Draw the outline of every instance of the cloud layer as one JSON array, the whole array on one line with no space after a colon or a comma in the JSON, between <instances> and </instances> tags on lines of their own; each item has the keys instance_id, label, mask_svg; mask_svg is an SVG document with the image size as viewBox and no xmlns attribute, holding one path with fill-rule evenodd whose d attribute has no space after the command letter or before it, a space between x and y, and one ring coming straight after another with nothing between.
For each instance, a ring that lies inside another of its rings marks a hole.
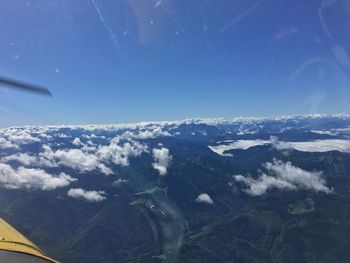
<instances>
[{"instance_id":1,"label":"cloud layer","mask_svg":"<svg viewBox=\"0 0 350 263\"><path fill-rule=\"evenodd\" d=\"M273 146L279 150L285 150L292 149L305 152L320 152L337 151L341 152L350 153L350 141L348 140L334 139L329 139L325 140L318 140L302 142L293 142L273 141Z\"/></svg>"},{"instance_id":2,"label":"cloud layer","mask_svg":"<svg viewBox=\"0 0 350 263\"><path fill-rule=\"evenodd\" d=\"M252 147L262 145L269 144L272 142L269 140L261 140L257 139L259 140L238 140L233 142L229 144L226 144L214 146L208 146L211 150L220 155L225 156L233 156L232 154L226 153L224 152L226 151L238 149L242 149L244 150L248 149Z\"/></svg>"},{"instance_id":3,"label":"cloud layer","mask_svg":"<svg viewBox=\"0 0 350 263\"><path fill-rule=\"evenodd\" d=\"M329 139L306 141L296 142L280 141L275 137L271 137L271 140L259 140L261 139L254 140L238 140L228 144L224 144L212 146L208 146L212 151L220 155L225 156L234 156L229 153L225 153L225 151L240 149L245 150L255 146L264 145L271 145L275 148L279 150L295 150L305 152L320 152L337 151L346 153L350 153L350 140L338 139Z\"/></svg>"},{"instance_id":4,"label":"cloud layer","mask_svg":"<svg viewBox=\"0 0 350 263\"><path fill-rule=\"evenodd\" d=\"M107 175L115 174L116 166L128 166L132 158L140 157L144 154L152 155L153 159L148 165L153 167L161 176L166 175L172 159L168 149L163 146L161 139L156 149L149 148L150 142L157 138L182 135L187 134L181 129L187 129L186 125L195 125L200 124L213 125L224 130L230 125L228 134L235 135L249 133L252 139L254 133L274 129L274 133L283 132L290 129L308 129L309 126L303 126L299 123L311 120L321 120L325 118L333 118L334 122L339 121L339 125L330 128L317 125L309 127L311 131L324 135L340 135L332 140L319 140L299 142L286 142L273 138L266 140L257 139L229 141L220 142L220 145L209 146L211 150L221 155L232 156L224 151L239 149L247 149L260 145L270 145L282 151L293 149L306 152L324 152L333 150L350 153L350 141L346 139L350 129L344 120L350 120L350 115L327 116L316 115L305 117L260 118L212 119L193 119L181 121L165 122L147 122L130 124L70 126L31 126L0 129L0 187L15 189L29 189L52 190L61 187L67 186L77 179L60 172L63 168L68 174L79 173L88 173L92 172ZM264 166L265 170L258 178L236 176L247 188L247 192L258 195L265 192L270 188L291 189L303 188L326 192L329 190L321 179L322 173L299 170L299 177L287 179L280 174L276 167L283 167L283 165L273 162ZM298 168L286 162L285 170L289 172ZM210 201L204 194L196 199L201 202ZM89 191L76 191L76 193L82 193L86 195ZM305 174L311 174L310 179L306 180ZM204 128L203 133L209 136L207 141L211 138ZM84 176L79 176L79 180L84 180ZM273 122L272 127L268 122ZM331 129L329 133L327 129Z\"/></svg>"}]
</instances>

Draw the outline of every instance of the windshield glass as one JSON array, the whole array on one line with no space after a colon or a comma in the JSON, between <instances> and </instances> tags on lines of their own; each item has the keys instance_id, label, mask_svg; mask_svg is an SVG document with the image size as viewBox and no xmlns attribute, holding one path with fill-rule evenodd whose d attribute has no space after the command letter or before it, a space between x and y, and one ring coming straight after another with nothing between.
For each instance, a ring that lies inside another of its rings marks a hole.
<instances>
[{"instance_id":1,"label":"windshield glass","mask_svg":"<svg viewBox=\"0 0 350 263\"><path fill-rule=\"evenodd\" d=\"M52 257L63 262L328 262L348 262L350 241L348 220L350 136L350 37L350 2L346 0L289 1L285 0L78 0L5 0L0 6L0 215Z\"/></svg>"}]
</instances>

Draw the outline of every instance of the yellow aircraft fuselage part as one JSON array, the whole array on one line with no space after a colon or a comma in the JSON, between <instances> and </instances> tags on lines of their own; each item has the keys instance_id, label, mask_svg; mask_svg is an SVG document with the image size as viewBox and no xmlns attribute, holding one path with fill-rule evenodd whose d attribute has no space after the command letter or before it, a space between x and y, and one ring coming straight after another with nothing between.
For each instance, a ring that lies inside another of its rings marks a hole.
<instances>
[{"instance_id":1,"label":"yellow aircraft fuselage part","mask_svg":"<svg viewBox=\"0 0 350 263\"><path fill-rule=\"evenodd\" d=\"M54 263L58 263L58 262L47 257L45 255L39 248L30 241L2 219L0 217L0 250L2 250L20 253L26 254L44 259L50 262Z\"/></svg>"}]
</instances>

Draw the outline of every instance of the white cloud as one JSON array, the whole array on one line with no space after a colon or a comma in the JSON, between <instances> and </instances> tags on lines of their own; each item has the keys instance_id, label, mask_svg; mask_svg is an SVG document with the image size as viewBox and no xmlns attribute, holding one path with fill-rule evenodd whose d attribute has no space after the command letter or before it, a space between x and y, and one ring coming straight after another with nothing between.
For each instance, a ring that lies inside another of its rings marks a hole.
<instances>
[{"instance_id":1,"label":"white cloud","mask_svg":"<svg viewBox=\"0 0 350 263\"><path fill-rule=\"evenodd\" d=\"M163 131L162 127L148 127L144 129L139 129L134 132L128 131L124 132L122 136L122 137L126 138L145 139L155 138L160 137L171 136L171 134L169 132L165 131Z\"/></svg>"},{"instance_id":2,"label":"white cloud","mask_svg":"<svg viewBox=\"0 0 350 263\"><path fill-rule=\"evenodd\" d=\"M44 166L52 167L56 167L59 165L55 162L54 157L54 153L52 149L47 145L43 145L42 147L44 151L39 153L39 155L38 157L41 162L40 163Z\"/></svg>"},{"instance_id":3,"label":"white cloud","mask_svg":"<svg viewBox=\"0 0 350 263\"><path fill-rule=\"evenodd\" d=\"M349 127L339 128L333 129L334 131L342 133L349 133L350 131L350 125Z\"/></svg>"},{"instance_id":4,"label":"white cloud","mask_svg":"<svg viewBox=\"0 0 350 263\"><path fill-rule=\"evenodd\" d=\"M27 153L20 153L3 157L2 160L6 162L11 161L16 161L23 165L27 167L29 166L34 167L56 167L58 166L56 162L48 155L50 154L49 150L53 151L48 146L44 146L44 152L40 153L39 156L34 156ZM47 153L48 157L44 155L46 155Z\"/></svg>"},{"instance_id":5,"label":"white cloud","mask_svg":"<svg viewBox=\"0 0 350 263\"><path fill-rule=\"evenodd\" d=\"M83 146L83 144L80 139L81 138L76 137L78 138L75 138L72 142L73 145L78 146Z\"/></svg>"},{"instance_id":6,"label":"white cloud","mask_svg":"<svg viewBox=\"0 0 350 263\"><path fill-rule=\"evenodd\" d=\"M117 180L113 182L113 186L117 187L123 184L125 184L129 182L129 180L120 178L117 179Z\"/></svg>"},{"instance_id":7,"label":"white cloud","mask_svg":"<svg viewBox=\"0 0 350 263\"><path fill-rule=\"evenodd\" d=\"M26 153L21 153L17 154L4 157L3 160L7 162L10 161L16 161L26 166L32 165L38 162L38 158L34 156L32 156Z\"/></svg>"},{"instance_id":8,"label":"white cloud","mask_svg":"<svg viewBox=\"0 0 350 263\"><path fill-rule=\"evenodd\" d=\"M104 164L102 164L102 163L98 165L99 170L105 175L109 175L113 174L113 171Z\"/></svg>"},{"instance_id":9,"label":"white cloud","mask_svg":"<svg viewBox=\"0 0 350 263\"><path fill-rule=\"evenodd\" d=\"M12 128L14 129L9 129L4 131L4 135L6 136L8 140L17 145L19 145L31 143L36 142L40 142L40 139L31 135L29 131L24 130L20 129L16 129Z\"/></svg>"},{"instance_id":10,"label":"white cloud","mask_svg":"<svg viewBox=\"0 0 350 263\"><path fill-rule=\"evenodd\" d=\"M90 140L89 140L85 143L84 143L79 139L81 138L76 137L72 142L72 144L78 147L81 147L81 150L85 152L96 152L97 148L94 143ZM83 137L85 137L84 135Z\"/></svg>"},{"instance_id":11,"label":"white cloud","mask_svg":"<svg viewBox=\"0 0 350 263\"><path fill-rule=\"evenodd\" d=\"M223 153L226 151L237 149L241 149L245 150L255 146L264 145L271 143L271 141L269 140L238 140L228 144L226 144L214 146L208 146L212 151L220 155L225 156L232 156L234 155L227 153Z\"/></svg>"},{"instance_id":12,"label":"white cloud","mask_svg":"<svg viewBox=\"0 0 350 263\"><path fill-rule=\"evenodd\" d=\"M253 178L249 176L245 177L241 175L234 176L235 180L241 182L247 186L246 192L253 196L257 196L265 194L269 189L277 188L278 189L293 190L302 189L311 190L316 192L320 192L329 193L333 191L327 187L325 181L322 177L323 173L318 171L307 171L293 165L289 162L285 162L278 160L273 160L273 162L267 162L264 166L266 173L262 172L258 178Z\"/></svg>"},{"instance_id":13,"label":"white cloud","mask_svg":"<svg viewBox=\"0 0 350 263\"><path fill-rule=\"evenodd\" d=\"M42 134L39 134L39 138L40 137L44 139L52 139L52 136L48 134L44 133L40 133Z\"/></svg>"},{"instance_id":14,"label":"white cloud","mask_svg":"<svg viewBox=\"0 0 350 263\"><path fill-rule=\"evenodd\" d=\"M26 153L21 153L1 158L4 161L19 161L23 166L40 167L51 167L66 166L81 172L97 170L106 175L109 175L113 173L111 169L106 166L106 163L113 163L119 165L125 166L129 165L129 158L138 156L147 151L147 145L131 140L121 145L119 137L118 140L114 139L112 140L112 144L98 147L85 145L80 149L60 149L55 151L51 149L51 147L47 145L43 145L43 152L41 152L37 155L30 155ZM82 141L78 140L74 140L77 144ZM93 144L91 141L89 144Z\"/></svg>"},{"instance_id":15,"label":"white cloud","mask_svg":"<svg viewBox=\"0 0 350 263\"><path fill-rule=\"evenodd\" d=\"M92 171L96 169L100 170L102 174L109 175L113 173L106 165L100 162L96 155L85 152L80 149L75 149L61 150L53 151L48 145L43 146L44 152L39 153L38 162L43 166L54 167L60 165L72 168L82 172L88 171Z\"/></svg>"},{"instance_id":16,"label":"white cloud","mask_svg":"<svg viewBox=\"0 0 350 263\"><path fill-rule=\"evenodd\" d=\"M172 158L172 157L169 153L169 149L162 147L164 148L158 149L153 149L153 156L154 160L153 167L154 169L158 170L159 174L162 175L162 176L167 174L167 169L169 165Z\"/></svg>"},{"instance_id":17,"label":"white cloud","mask_svg":"<svg viewBox=\"0 0 350 263\"><path fill-rule=\"evenodd\" d=\"M80 171L91 171L97 169L99 169L103 174L108 175L113 173L111 169L106 166L103 162L110 162L118 165L125 166L129 165L129 157L135 157L140 155L147 150L147 146L143 144L134 141L130 141L123 144L119 145L119 140L113 139L111 144L103 146L96 148L92 146L88 147L84 146L82 149L78 149L58 150L54 152L52 150L46 149L46 153L45 156L49 159L53 159L57 160L57 163Z\"/></svg>"},{"instance_id":18,"label":"white cloud","mask_svg":"<svg viewBox=\"0 0 350 263\"><path fill-rule=\"evenodd\" d=\"M67 150L58 150L54 153L54 157L58 160L58 164L59 164L75 169L82 171L91 171L97 168L99 168L100 163L98 159L95 155L87 153L84 152L79 149L71 149Z\"/></svg>"},{"instance_id":19,"label":"white cloud","mask_svg":"<svg viewBox=\"0 0 350 263\"><path fill-rule=\"evenodd\" d=\"M299 142L295 142L279 141L277 137L271 136L270 140L238 140L231 143L213 146L208 146L211 150L220 155L225 156L231 156L233 155L225 152L226 151L236 149L241 149L245 150L255 146L262 145L272 144L273 147L279 150L289 150L294 149L299 151L308 152L319 152L338 151L343 152L350 153L350 140L338 139L330 139L318 140Z\"/></svg>"},{"instance_id":20,"label":"white cloud","mask_svg":"<svg viewBox=\"0 0 350 263\"><path fill-rule=\"evenodd\" d=\"M129 164L129 157L136 157L141 155L142 153L147 151L147 146L138 142L133 141L127 142L121 145L115 142L117 140L113 140L113 141L110 145L102 146L99 147L96 153L99 159L105 161L111 162L118 165L124 166L128 166Z\"/></svg>"},{"instance_id":21,"label":"white cloud","mask_svg":"<svg viewBox=\"0 0 350 263\"><path fill-rule=\"evenodd\" d=\"M75 138L72 142L73 145L77 146L81 146L81 149L86 152L96 152L97 149L96 144L93 143L90 139L85 143L84 143L79 139L81 138Z\"/></svg>"},{"instance_id":22,"label":"white cloud","mask_svg":"<svg viewBox=\"0 0 350 263\"><path fill-rule=\"evenodd\" d=\"M93 153L97 151L97 147L95 146L89 146L84 144L82 148L80 149L83 151Z\"/></svg>"},{"instance_id":23,"label":"white cloud","mask_svg":"<svg viewBox=\"0 0 350 263\"><path fill-rule=\"evenodd\" d=\"M19 147L15 144L9 141L4 138L0 138L0 149L14 148L18 148Z\"/></svg>"},{"instance_id":24,"label":"white cloud","mask_svg":"<svg viewBox=\"0 0 350 263\"><path fill-rule=\"evenodd\" d=\"M195 201L199 203L211 204L215 204L214 203L211 197L206 193L202 193L199 195L198 196Z\"/></svg>"},{"instance_id":25,"label":"white cloud","mask_svg":"<svg viewBox=\"0 0 350 263\"><path fill-rule=\"evenodd\" d=\"M161 127L158 127L152 130L148 130L142 131L138 134L138 138L143 139L154 138L166 136L171 136L171 134L166 131L163 131Z\"/></svg>"},{"instance_id":26,"label":"white cloud","mask_svg":"<svg viewBox=\"0 0 350 263\"><path fill-rule=\"evenodd\" d=\"M69 138L69 136L67 134L63 133L59 133L58 132L57 137L62 138L62 139Z\"/></svg>"},{"instance_id":27,"label":"white cloud","mask_svg":"<svg viewBox=\"0 0 350 263\"><path fill-rule=\"evenodd\" d=\"M14 169L9 165L0 163L0 185L5 188L12 189L34 189L49 190L53 190L60 187L68 186L72 182L77 180L64 173L60 173L58 176L54 176L45 172L44 170L38 169L31 169L20 167L18 169Z\"/></svg>"},{"instance_id":28,"label":"white cloud","mask_svg":"<svg viewBox=\"0 0 350 263\"><path fill-rule=\"evenodd\" d=\"M100 202L106 199L105 194L107 194L103 191L89 191L79 188L73 188L68 191L67 194L69 196L76 199L81 199L90 202Z\"/></svg>"},{"instance_id":29,"label":"white cloud","mask_svg":"<svg viewBox=\"0 0 350 263\"><path fill-rule=\"evenodd\" d=\"M335 136L339 134L340 133L329 130L311 130L312 133L320 134L322 135L326 135Z\"/></svg>"},{"instance_id":30,"label":"white cloud","mask_svg":"<svg viewBox=\"0 0 350 263\"><path fill-rule=\"evenodd\" d=\"M310 141L302 142L287 142L279 141L275 139L276 140L272 140L273 145L276 149L281 150L295 149L296 150L306 152L320 152L337 151L341 152L350 153L350 141L348 140L335 139L319 140Z\"/></svg>"}]
</instances>

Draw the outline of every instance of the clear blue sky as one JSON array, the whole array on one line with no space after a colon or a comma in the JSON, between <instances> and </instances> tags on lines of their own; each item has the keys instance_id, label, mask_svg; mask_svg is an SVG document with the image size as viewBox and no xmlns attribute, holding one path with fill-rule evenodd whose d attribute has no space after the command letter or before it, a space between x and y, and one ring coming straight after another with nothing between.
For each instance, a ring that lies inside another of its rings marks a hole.
<instances>
[{"instance_id":1,"label":"clear blue sky","mask_svg":"<svg viewBox=\"0 0 350 263\"><path fill-rule=\"evenodd\" d=\"M0 88L0 126L28 124L64 124L109 123L179 119L197 117L222 117L256 115L268 115L349 112L350 106L350 58L350 5L348 0L328 1L250 0L36 0L5 0L0 2L0 75L48 86L54 95L52 99Z\"/></svg>"}]
</instances>

